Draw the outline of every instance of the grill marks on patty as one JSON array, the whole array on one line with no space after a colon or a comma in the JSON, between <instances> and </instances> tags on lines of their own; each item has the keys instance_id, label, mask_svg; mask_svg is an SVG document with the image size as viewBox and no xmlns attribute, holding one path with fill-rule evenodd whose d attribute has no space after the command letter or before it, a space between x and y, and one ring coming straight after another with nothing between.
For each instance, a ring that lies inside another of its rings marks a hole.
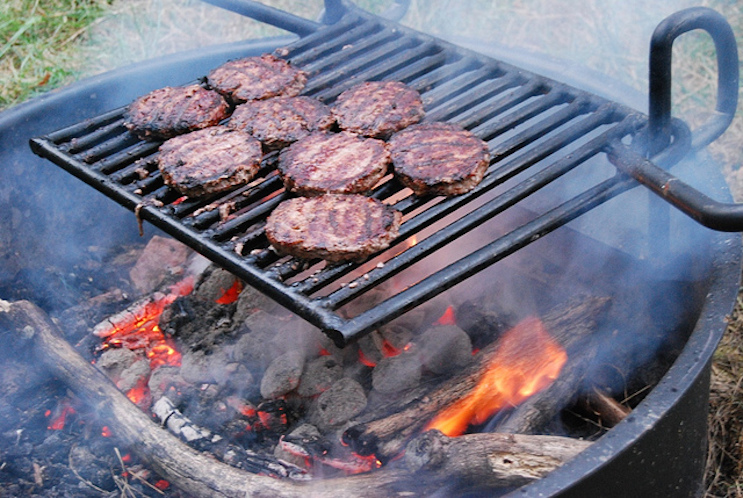
<instances>
[{"instance_id":1,"label":"grill marks on patty","mask_svg":"<svg viewBox=\"0 0 743 498\"><path fill-rule=\"evenodd\" d=\"M196 131L170 139L161 146L158 161L158 166L166 183L185 195L194 196L216 193L250 181L258 171L262 157L262 150L260 142L249 134L222 125Z\"/></svg>"},{"instance_id":2,"label":"grill marks on patty","mask_svg":"<svg viewBox=\"0 0 743 498\"><path fill-rule=\"evenodd\" d=\"M300 96L298 97L277 97L269 99L251 101L238 106L233 113L228 126L248 132L261 141L267 149L276 149L284 147L316 131L328 131L335 123L335 118L331 115L329 107L314 98Z\"/></svg>"},{"instance_id":3,"label":"grill marks on patty","mask_svg":"<svg viewBox=\"0 0 743 498\"><path fill-rule=\"evenodd\" d=\"M400 82L394 81L373 81L359 84L354 86L340 94L332 107L332 111L340 128L371 137L386 139L394 133L420 121L425 114L420 94L415 90Z\"/></svg>"},{"instance_id":4,"label":"grill marks on patty","mask_svg":"<svg viewBox=\"0 0 743 498\"><path fill-rule=\"evenodd\" d=\"M342 132L337 134L314 133L294 143L280 153L278 171L288 191L302 195L313 196L327 193L344 194L362 193L368 191L386 174L390 160L390 154L385 143L380 140L362 137L352 133Z\"/></svg>"},{"instance_id":5,"label":"grill marks on patty","mask_svg":"<svg viewBox=\"0 0 743 498\"><path fill-rule=\"evenodd\" d=\"M434 194L448 196L462 194L472 189L481 182L488 168L490 156L487 144L472 133L454 124L434 122L414 125L398 133L391 138L389 143L395 174L404 185L410 188L418 195Z\"/></svg>"},{"instance_id":6,"label":"grill marks on patty","mask_svg":"<svg viewBox=\"0 0 743 498\"><path fill-rule=\"evenodd\" d=\"M217 124L222 120L229 116L230 109L227 103L219 93L194 84L182 87L166 87L155 90L137 99L127 108L124 126L141 139L166 139L188 132L209 127Z\"/></svg>"},{"instance_id":7,"label":"grill marks on patty","mask_svg":"<svg viewBox=\"0 0 743 498\"><path fill-rule=\"evenodd\" d=\"M307 74L303 71L291 66L288 62L271 54L265 54L261 56L244 58L227 62L211 71L207 77L208 84L213 88L229 98L236 104L252 100L264 99L279 96L295 96L299 94L307 82Z\"/></svg>"},{"instance_id":8,"label":"grill marks on patty","mask_svg":"<svg viewBox=\"0 0 743 498\"><path fill-rule=\"evenodd\" d=\"M333 262L352 260L361 260L378 251L385 249L398 235L402 215L399 211L375 199L361 195L345 195L330 194L317 197L300 197L287 200L278 205L268 217L266 225L266 235L270 243L280 252L304 259L320 258Z\"/></svg>"}]
</instances>

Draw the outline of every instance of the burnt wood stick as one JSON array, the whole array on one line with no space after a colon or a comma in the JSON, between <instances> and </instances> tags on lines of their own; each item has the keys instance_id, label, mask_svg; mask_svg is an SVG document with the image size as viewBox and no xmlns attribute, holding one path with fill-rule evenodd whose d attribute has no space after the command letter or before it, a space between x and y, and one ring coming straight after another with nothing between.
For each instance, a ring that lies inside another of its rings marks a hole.
<instances>
[{"instance_id":1,"label":"burnt wood stick","mask_svg":"<svg viewBox=\"0 0 743 498\"><path fill-rule=\"evenodd\" d=\"M363 456L374 454L380 461L385 462L397 456L411 437L418 433L433 417L444 408L472 391L480 379L484 366L489 364L498 349L498 340L482 349L467 368L433 389L420 388L397 403L393 403L371 413L362 415L357 424L350 426L343 434L344 441L351 446L353 450ZM610 304L610 298L589 296L571 301L550 311L542 318L545 328L556 342L566 349L590 336L594 331Z\"/></svg>"},{"instance_id":2,"label":"burnt wood stick","mask_svg":"<svg viewBox=\"0 0 743 498\"><path fill-rule=\"evenodd\" d=\"M488 489L518 487L543 477L563 464L592 444L588 441L558 436L530 436L496 433L486 433L470 434L452 438L446 436L437 430L429 430L411 441L406 447L404 461L408 469L416 474L430 486L435 486L441 491L443 485L447 491L469 492Z\"/></svg>"}]
</instances>

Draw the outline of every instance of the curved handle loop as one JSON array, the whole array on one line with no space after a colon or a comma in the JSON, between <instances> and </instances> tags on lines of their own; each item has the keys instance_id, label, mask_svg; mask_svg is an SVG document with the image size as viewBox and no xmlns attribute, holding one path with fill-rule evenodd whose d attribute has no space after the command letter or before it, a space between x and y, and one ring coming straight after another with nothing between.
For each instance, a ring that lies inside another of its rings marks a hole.
<instances>
[{"instance_id":1,"label":"curved handle loop","mask_svg":"<svg viewBox=\"0 0 743 498\"><path fill-rule=\"evenodd\" d=\"M650 65L649 82L650 86L649 109L649 156L656 154L670 143L671 131L671 65L673 41L680 35L692 30L701 29L707 32L713 39L716 51L718 71L716 114L692 133L692 148L696 149L703 148L721 135L729 125L735 114L738 99L739 71L737 45L732 29L723 16L711 9L703 7L694 7L674 13L659 24L653 34L650 46Z\"/></svg>"}]
</instances>

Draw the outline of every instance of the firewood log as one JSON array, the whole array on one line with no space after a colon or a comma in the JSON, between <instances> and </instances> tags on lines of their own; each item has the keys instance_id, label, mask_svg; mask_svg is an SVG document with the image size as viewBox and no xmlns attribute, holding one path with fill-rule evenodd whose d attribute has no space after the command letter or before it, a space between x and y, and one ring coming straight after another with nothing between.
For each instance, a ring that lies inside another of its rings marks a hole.
<instances>
[{"instance_id":1,"label":"firewood log","mask_svg":"<svg viewBox=\"0 0 743 498\"><path fill-rule=\"evenodd\" d=\"M521 486L544 476L590 446L592 442L557 436L530 436L496 433L479 433L450 438L435 430L429 430L411 441L406 448L404 461L410 471L415 472L431 486L445 486L454 484L457 490L474 491L478 489L509 488Z\"/></svg>"}]
</instances>

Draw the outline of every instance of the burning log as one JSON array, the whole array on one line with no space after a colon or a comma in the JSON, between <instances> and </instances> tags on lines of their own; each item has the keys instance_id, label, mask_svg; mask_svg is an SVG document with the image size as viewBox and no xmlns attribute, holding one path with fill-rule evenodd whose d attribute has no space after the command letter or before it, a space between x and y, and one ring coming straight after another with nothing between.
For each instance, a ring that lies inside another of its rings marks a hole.
<instances>
[{"instance_id":1,"label":"burning log","mask_svg":"<svg viewBox=\"0 0 743 498\"><path fill-rule=\"evenodd\" d=\"M135 453L162 477L191 496L208 498L243 496L302 497L306 496L333 497L346 494L370 497L412 493L421 490L420 477L403 469L382 469L362 475L301 483L253 474L226 464L190 447L156 423L135 405L102 373L75 351L64 339L60 331L44 312L30 302L22 301L11 303L0 300L0 327L4 330L17 330L19 336L9 343L27 342L36 356L58 380L64 383L84 401L97 408L98 413L107 420L107 426L111 434ZM447 478L439 472L441 480ZM559 459L552 459L557 466Z\"/></svg>"},{"instance_id":2,"label":"burning log","mask_svg":"<svg viewBox=\"0 0 743 498\"><path fill-rule=\"evenodd\" d=\"M450 438L435 430L429 430L411 441L406 448L404 460L408 469L418 474L429 486L455 485L460 489L465 485L468 490L519 487L542 477L572 458L589 446L592 442L557 436L530 436L496 433L479 433Z\"/></svg>"},{"instance_id":3,"label":"burning log","mask_svg":"<svg viewBox=\"0 0 743 498\"><path fill-rule=\"evenodd\" d=\"M343 440L362 456L374 455L384 463L399 454L410 439L421 430L440 412L473 392L476 388L482 376L483 369L492 362L498 353L500 340L479 351L472 363L462 371L433 389L422 387L397 401L366 414L344 432ZM602 297L589 297L575 302L570 302L548 313L543 320L544 327L555 342L565 349L589 336L595 329L600 317L608 308L609 299ZM555 415L554 410L549 416Z\"/></svg>"}]
</instances>

